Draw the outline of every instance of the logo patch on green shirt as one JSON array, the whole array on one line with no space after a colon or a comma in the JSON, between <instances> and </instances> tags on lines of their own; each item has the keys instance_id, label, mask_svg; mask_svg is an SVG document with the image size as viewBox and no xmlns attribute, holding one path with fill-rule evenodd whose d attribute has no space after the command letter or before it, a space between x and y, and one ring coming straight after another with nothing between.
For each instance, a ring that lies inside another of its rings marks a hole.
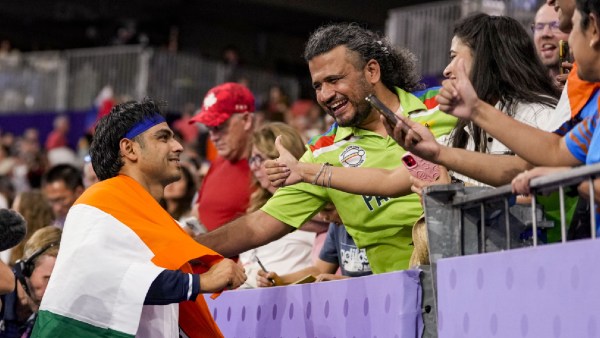
<instances>
[{"instance_id":1,"label":"logo patch on green shirt","mask_svg":"<svg viewBox=\"0 0 600 338\"><path fill-rule=\"evenodd\" d=\"M355 145L351 145L346 147L346 149L340 153L339 158L341 164L345 167L359 167L365 162L366 158L366 153L364 149L359 146Z\"/></svg>"}]
</instances>

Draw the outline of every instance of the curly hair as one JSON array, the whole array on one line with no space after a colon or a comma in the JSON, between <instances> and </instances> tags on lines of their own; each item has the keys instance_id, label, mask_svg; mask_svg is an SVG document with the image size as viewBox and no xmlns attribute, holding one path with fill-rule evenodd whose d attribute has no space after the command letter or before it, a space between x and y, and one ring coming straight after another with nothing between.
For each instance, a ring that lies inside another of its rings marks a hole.
<instances>
[{"instance_id":1,"label":"curly hair","mask_svg":"<svg viewBox=\"0 0 600 338\"><path fill-rule=\"evenodd\" d=\"M394 85L406 91L413 91L424 87L420 82L421 78L416 68L417 63L415 55L407 49L395 48L386 37L361 27L355 23L340 23L322 26L312 33L305 47L304 58L307 63L315 57L328 52L337 47L343 45L358 56L358 63L354 66L359 69L372 59L378 61L381 71L381 81L389 90L394 91Z\"/></svg>"},{"instance_id":2,"label":"curly hair","mask_svg":"<svg viewBox=\"0 0 600 338\"><path fill-rule=\"evenodd\" d=\"M117 176L124 163L121 156L119 142L131 128L143 119L152 117L157 115L164 116L160 109L165 105L162 103L157 103L149 98L145 98L142 102L132 101L120 104L113 107L109 114L105 116L98 122L90 149L90 155L93 168L97 175L100 181ZM143 139L138 135L133 140L140 143L142 147L144 145L140 142Z\"/></svg>"}]
</instances>

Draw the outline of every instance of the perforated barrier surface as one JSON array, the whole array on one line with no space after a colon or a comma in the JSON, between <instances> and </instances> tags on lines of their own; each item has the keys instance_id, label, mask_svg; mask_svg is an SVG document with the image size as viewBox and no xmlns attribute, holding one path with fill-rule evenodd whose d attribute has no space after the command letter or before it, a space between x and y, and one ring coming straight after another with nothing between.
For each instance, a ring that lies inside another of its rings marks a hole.
<instances>
[{"instance_id":1,"label":"perforated barrier surface","mask_svg":"<svg viewBox=\"0 0 600 338\"><path fill-rule=\"evenodd\" d=\"M225 292L215 300L205 297L213 315L226 338L271 337L296 337L381 338L421 337L422 328L421 311L420 305L421 291L417 269L329 282L269 288L233 291Z\"/></svg>"},{"instance_id":2,"label":"perforated barrier surface","mask_svg":"<svg viewBox=\"0 0 600 338\"><path fill-rule=\"evenodd\" d=\"M582 240L563 244L558 244L486 254L443 259L438 261L438 321L439 337L569 337L600 337L600 270L597 265L600 254L600 240Z\"/></svg>"}]
</instances>

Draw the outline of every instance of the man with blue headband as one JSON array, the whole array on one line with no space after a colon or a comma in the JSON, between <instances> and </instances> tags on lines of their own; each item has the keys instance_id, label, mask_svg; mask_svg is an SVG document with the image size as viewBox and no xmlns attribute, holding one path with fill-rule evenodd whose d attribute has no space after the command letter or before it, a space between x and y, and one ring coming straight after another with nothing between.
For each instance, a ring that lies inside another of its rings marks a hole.
<instances>
[{"instance_id":1,"label":"man with blue headband","mask_svg":"<svg viewBox=\"0 0 600 338\"><path fill-rule=\"evenodd\" d=\"M99 121L90 152L93 167L100 181L85 191L70 210L67 216L61 243L61 250L43 299L32 337L178 337L182 336L193 337L223 337L199 293L219 292L225 288L236 288L246 280L243 269L234 262L195 242L159 204L165 186L181 178L179 155L183 150L156 104L149 99L142 102L128 102L115 106L110 113ZM201 274L194 273L189 263L193 259L196 264Z\"/></svg>"}]
</instances>

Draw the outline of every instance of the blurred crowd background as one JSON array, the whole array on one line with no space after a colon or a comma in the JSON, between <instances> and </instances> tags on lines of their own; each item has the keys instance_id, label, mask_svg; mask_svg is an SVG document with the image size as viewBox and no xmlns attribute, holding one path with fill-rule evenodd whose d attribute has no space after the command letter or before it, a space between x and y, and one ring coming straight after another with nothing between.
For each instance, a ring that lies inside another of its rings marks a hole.
<instances>
[{"instance_id":1,"label":"blurred crowd background","mask_svg":"<svg viewBox=\"0 0 600 338\"><path fill-rule=\"evenodd\" d=\"M447 62L453 23L459 18L474 11L513 16L527 26L532 22L536 10L543 0L461 0L451 1L381 0L365 2L352 0L333 2L263 0L177 1L76 1L4 0L0 14L0 135L2 144L0 175L6 175L15 163L2 160L7 155L18 157L20 162L35 162L42 152L65 146L74 152L57 151L49 163L66 162L83 163L89 144L89 136L95 121L116 103L148 96L166 101L169 120L185 142L199 150L199 162L212 158L211 147L200 125L188 125L187 121L197 110L207 90L220 83L231 81L246 84L255 95L260 116L272 121L283 121L296 127L307 140L329 124L314 100L309 73L301 55L307 36L320 25L340 21L357 22L370 29L383 32L396 44L408 48L417 55L423 81L429 85L438 85ZM64 136L66 144L53 144L47 140L53 132ZM49 164L32 164L28 167L47 167Z\"/></svg>"}]
</instances>

